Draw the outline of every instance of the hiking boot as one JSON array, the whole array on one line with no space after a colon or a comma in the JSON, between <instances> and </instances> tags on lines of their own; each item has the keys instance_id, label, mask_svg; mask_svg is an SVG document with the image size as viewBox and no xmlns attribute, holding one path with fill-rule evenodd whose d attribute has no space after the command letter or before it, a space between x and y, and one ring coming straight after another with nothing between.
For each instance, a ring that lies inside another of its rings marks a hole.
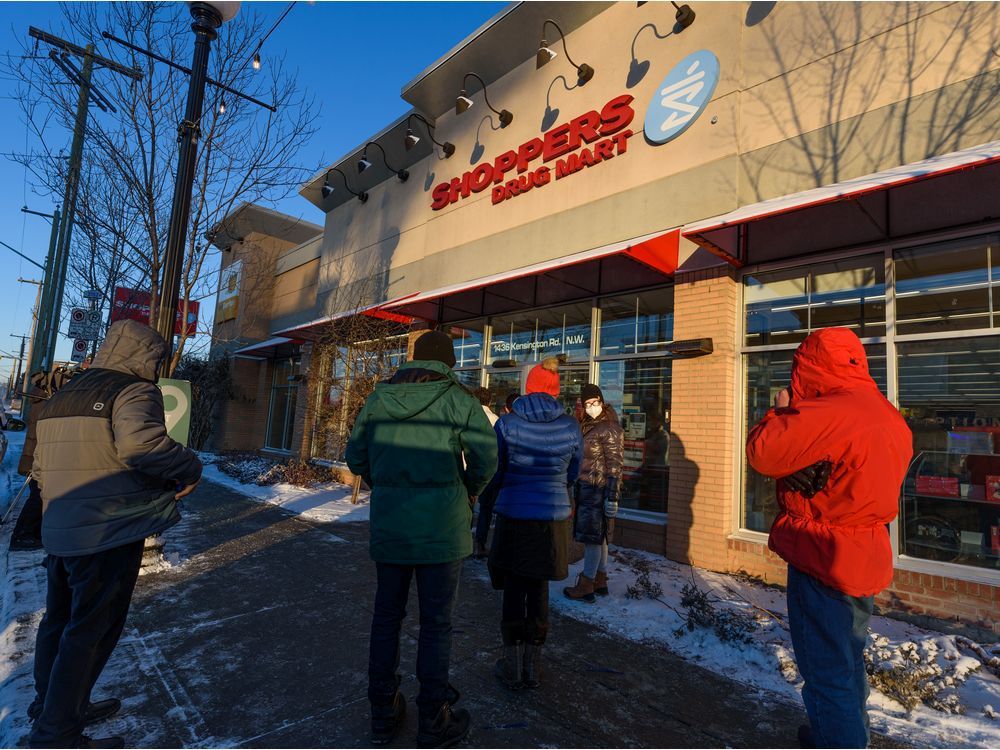
<instances>
[{"instance_id":1,"label":"hiking boot","mask_svg":"<svg viewBox=\"0 0 1000 750\"><path fill-rule=\"evenodd\" d=\"M444 703L432 717L421 712L419 719L417 742L417 748L439 748L452 747L466 738L469 732L470 716L467 710L463 709L452 710L448 703Z\"/></svg>"},{"instance_id":2,"label":"hiking boot","mask_svg":"<svg viewBox=\"0 0 1000 750\"><path fill-rule=\"evenodd\" d=\"M97 723L105 720L115 715L121 708L121 701L116 698L112 698L90 703L84 713L83 720L86 725ZM37 720L42 712L43 706L40 704L32 703L29 707L27 713L30 719Z\"/></svg>"},{"instance_id":3,"label":"hiking boot","mask_svg":"<svg viewBox=\"0 0 1000 750\"><path fill-rule=\"evenodd\" d=\"M86 735L82 735L77 747L82 748L101 748L116 749L125 747L125 742L123 737L119 736L111 736L96 738L92 738Z\"/></svg>"},{"instance_id":4,"label":"hiking boot","mask_svg":"<svg viewBox=\"0 0 1000 750\"><path fill-rule=\"evenodd\" d=\"M602 571L598 570L594 579L594 593L600 596L609 596L608 581L608 577L606 571Z\"/></svg>"},{"instance_id":5,"label":"hiking boot","mask_svg":"<svg viewBox=\"0 0 1000 750\"><path fill-rule=\"evenodd\" d=\"M371 703L371 742L376 745L387 744L393 740L401 727L405 718L406 710L406 701L401 692L397 691L390 702Z\"/></svg>"},{"instance_id":6,"label":"hiking boot","mask_svg":"<svg viewBox=\"0 0 1000 750\"><path fill-rule=\"evenodd\" d=\"M522 687L521 680L521 673L519 647L518 645L505 645L501 658L497 660L494 671L495 676L509 689L517 689Z\"/></svg>"},{"instance_id":7,"label":"hiking boot","mask_svg":"<svg viewBox=\"0 0 1000 750\"><path fill-rule=\"evenodd\" d=\"M43 545L40 536L36 536L28 534L23 534L12 538L9 547L10 551L30 551L42 549Z\"/></svg>"},{"instance_id":8,"label":"hiking boot","mask_svg":"<svg viewBox=\"0 0 1000 750\"><path fill-rule=\"evenodd\" d=\"M541 661L542 643L530 643L525 645L522 656L522 680L524 687L531 689L538 688L540 684L541 670Z\"/></svg>"},{"instance_id":9,"label":"hiking boot","mask_svg":"<svg viewBox=\"0 0 1000 750\"><path fill-rule=\"evenodd\" d=\"M567 587L563 589L564 595L568 598L575 601L584 601L588 603L593 603L596 601L594 592L595 590L595 580L587 577L581 572L578 576L576 585L572 587Z\"/></svg>"}]
</instances>

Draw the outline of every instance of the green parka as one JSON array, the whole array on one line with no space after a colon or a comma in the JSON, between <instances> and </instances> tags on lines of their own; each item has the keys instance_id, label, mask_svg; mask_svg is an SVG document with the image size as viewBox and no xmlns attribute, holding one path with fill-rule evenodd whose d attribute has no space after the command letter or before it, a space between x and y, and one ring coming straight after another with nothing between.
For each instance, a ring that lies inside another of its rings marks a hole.
<instances>
[{"instance_id":1,"label":"green parka","mask_svg":"<svg viewBox=\"0 0 1000 750\"><path fill-rule=\"evenodd\" d=\"M409 565L450 562L471 555L471 496L479 496L497 469L497 439L478 400L462 387L449 367L437 361L414 361L404 364L390 382L378 384L358 416L345 454L348 467L372 488L370 519L370 554L376 562Z\"/></svg>"}]
</instances>

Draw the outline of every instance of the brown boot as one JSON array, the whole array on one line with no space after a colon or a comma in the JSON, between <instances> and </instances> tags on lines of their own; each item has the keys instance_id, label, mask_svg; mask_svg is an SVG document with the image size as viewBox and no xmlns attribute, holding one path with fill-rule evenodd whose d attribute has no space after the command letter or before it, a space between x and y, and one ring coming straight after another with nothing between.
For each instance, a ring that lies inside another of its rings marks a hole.
<instances>
[{"instance_id":1,"label":"brown boot","mask_svg":"<svg viewBox=\"0 0 1000 750\"><path fill-rule=\"evenodd\" d=\"M595 589L594 585L595 583L594 579L589 578L581 572L578 576L576 585L572 587L566 587L563 591L565 596L571 600L582 601L592 603L596 602L594 593Z\"/></svg>"},{"instance_id":2,"label":"brown boot","mask_svg":"<svg viewBox=\"0 0 1000 750\"><path fill-rule=\"evenodd\" d=\"M609 594L607 572L598 570L594 579L594 593L600 596L608 596Z\"/></svg>"}]
</instances>

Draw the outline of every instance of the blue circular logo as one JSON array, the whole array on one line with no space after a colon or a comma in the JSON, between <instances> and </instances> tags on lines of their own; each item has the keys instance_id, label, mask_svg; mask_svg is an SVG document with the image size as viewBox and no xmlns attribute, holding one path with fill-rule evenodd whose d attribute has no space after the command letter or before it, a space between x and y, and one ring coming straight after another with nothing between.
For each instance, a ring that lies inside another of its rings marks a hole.
<instances>
[{"instance_id":1,"label":"blue circular logo","mask_svg":"<svg viewBox=\"0 0 1000 750\"><path fill-rule=\"evenodd\" d=\"M673 68L656 90L647 110L644 126L644 132L647 139L654 144L664 144L682 133L698 118L710 101L719 79L720 65L715 55L710 50L700 50L688 56Z\"/></svg>"}]
</instances>

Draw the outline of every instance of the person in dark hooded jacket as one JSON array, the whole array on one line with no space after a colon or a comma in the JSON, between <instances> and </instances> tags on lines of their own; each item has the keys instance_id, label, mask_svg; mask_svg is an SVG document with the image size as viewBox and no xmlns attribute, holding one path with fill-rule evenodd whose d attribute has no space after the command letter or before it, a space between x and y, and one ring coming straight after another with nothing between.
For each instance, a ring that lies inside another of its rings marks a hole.
<instances>
[{"instance_id":1,"label":"person in dark hooded jacket","mask_svg":"<svg viewBox=\"0 0 1000 750\"><path fill-rule=\"evenodd\" d=\"M28 740L31 747L123 747L121 736L92 740L82 734L85 725L105 718L121 707L117 698L90 704L90 694L122 633L140 567L145 537L164 531L180 519L176 501L192 491L200 479L202 464L192 451L167 436L162 395L155 384L166 355L166 343L154 330L131 319L113 323L91 367L71 380L52 396L38 415L32 474L40 486L43 505L42 533L48 576L46 611L37 633L34 672L36 696L27 713L36 720Z\"/></svg>"},{"instance_id":2,"label":"person in dark hooded jacket","mask_svg":"<svg viewBox=\"0 0 1000 750\"><path fill-rule=\"evenodd\" d=\"M787 603L791 636L797 664L804 681L802 696L811 724L800 728L799 739L804 746L839 748L866 748L869 737L866 703L869 688L863 653L875 596L893 580L893 557L888 526L897 514L900 488L912 455L912 435L899 411L882 395L870 374L864 347L851 329L835 327L812 332L799 346L794 355L790 387L777 392L774 406L749 433L746 449L749 464L761 474L775 478L780 511L770 530L769 547L788 563Z\"/></svg>"},{"instance_id":3,"label":"person in dark hooded jacket","mask_svg":"<svg viewBox=\"0 0 1000 750\"><path fill-rule=\"evenodd\" d=\"M346 452L347 464L371 489L370 554L376 564L377 582L371 630L368 695L371 706L371 737L374 744L386 744L396 736L405 715L405 702L399 688L400 634L412 578L416 578L420 617L417 663L419 717L417 743L419 747L451 746L468 735L470 716L465 709L451 710L458 693L448 684L453 614L463 559L471 553L472 498L481 494L497 468L497 439L479 402L459 382L452 369L456 361L452 340L445 332L433 331L421 335L414 344L414 360L402 365L389 382L377 385L357 418Z\"/></svg>"},{"instance_id":4,"label":"person in dark hooded jacket","mask_svg":"<svg viewBox=\"0 0 1000 750\"><path fill-rule=\"evenodd\" d=\"M503 589L501 632L505 652L496 665L495 675L510 688L539 686L541 650L548 632L548 581L564 580L568 575L568 554L571 507L570 488L579 476L583 447L579 425L556 400L560 387L557 358L548 358L531 370L526 381L526 394L514 401L512 413L502 416L495 428L499 442L498 491L495 506L494 540L490 550L489 565L493 586Z\"/></svg>"},{"instance_id":5,"label":"person in dark hooded jacket","mask_svg":"<svg viewBox=\"0 0 1000 750\"><path fill-rule=\"evenodd\" d=\"M564 595L571 599L594 603L596 594L604 596L609 593L607 572L608 542L611 535L620 497L620 483L624 466L624 433L614 409L604 402L602 390L596 384L585 384L581 390L584 413L581 425L584 442L584 454L580 479L575 488L576 510L574 518L574 538L585 544L584 567L575 585L564 589Z\"/></svg>"}]
</instances>

